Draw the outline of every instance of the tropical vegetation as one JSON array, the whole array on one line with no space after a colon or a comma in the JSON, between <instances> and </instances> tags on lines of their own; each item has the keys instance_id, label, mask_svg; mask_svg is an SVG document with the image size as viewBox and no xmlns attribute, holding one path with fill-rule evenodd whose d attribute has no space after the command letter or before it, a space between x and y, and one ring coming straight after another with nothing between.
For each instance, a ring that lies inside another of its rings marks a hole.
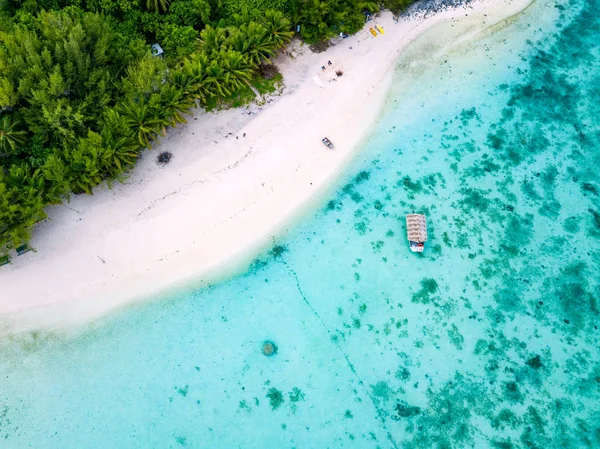
<instances>
[{"instance_id":1,"label":"tropical vegetation","mask_svg":"<svg viewBox=\"0 0 600 449\"><path fill-rule=\"evenodd\" d=\"M254 93L273 90L262 75L274 56L289 42L296 30L307 43L322 40L340 32L351 33L363 26L365 13L374 12L379 5L368 1L338 0L3 0L0 6L0 256L28 242L34 224L45 218L45 206L66 201L73 195L92 193L94 187L106 180L120 179L135 163L141 151L152 146L169 128L184 124L191 108L196 105L209 109L222 102L253 98ZM164 51L162 57L153 56L150 45L158 42ZM406 0L387 0L393 6Z\"/></svg>"}]
</instances>

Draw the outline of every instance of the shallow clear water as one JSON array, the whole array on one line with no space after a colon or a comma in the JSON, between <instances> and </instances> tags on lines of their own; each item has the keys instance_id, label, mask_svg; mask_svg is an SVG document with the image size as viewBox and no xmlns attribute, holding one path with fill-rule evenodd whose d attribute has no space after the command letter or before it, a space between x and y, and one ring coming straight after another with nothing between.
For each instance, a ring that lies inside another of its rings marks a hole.
<instances>
[{"instance_id":1,"label":"shallow clear water","mask_svg":"<svg viewBox=\"0 0 600 449\"><path fill-rule=\"evenodd\" d=\"M186 297L174 297L134 307L69 334L33 333L2 342L0 357L0 448L129 448L166 447L255 448L600 447L600 356L598 346L600 319L600 102L599 0L563 2L539 1L509 26L449 54L438 54L432 41L424 37L400 60L394 89L376 130L336 191L317 212L253 263L246 274ZM403 214L414 211L427 213L430 237L423 257L408 251ZM274 340L279 350L272 358L260 354L263 341Z\"/></svg>"}]
</instances>

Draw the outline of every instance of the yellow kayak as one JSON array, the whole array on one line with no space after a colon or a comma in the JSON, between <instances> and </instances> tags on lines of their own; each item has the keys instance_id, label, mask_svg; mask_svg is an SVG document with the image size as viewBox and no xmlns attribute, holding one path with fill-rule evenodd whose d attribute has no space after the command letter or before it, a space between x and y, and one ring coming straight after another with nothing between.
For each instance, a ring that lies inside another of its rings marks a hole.
<instances>
[{"instance_id":1,"label":"yellow kayak","mask_svg":"<svg viewBox=\"0 0 600 449\"><path fill-rule=\"evenodd\" d=\"M384 30L383 27L382 27L378 25L376 27L379 32L383 35L384 34Z\"/></svg>"},{"instance_id":2,"label":"yellow kayak","mask_svg":"<svg viewBox=\"0 0 600 449\"><path fill-rule=\"evenodd\" d=\"M371 34L375 37L377 36L377 32L372 28L370 28L370 30Z\"/></svg>"}]
</instances>

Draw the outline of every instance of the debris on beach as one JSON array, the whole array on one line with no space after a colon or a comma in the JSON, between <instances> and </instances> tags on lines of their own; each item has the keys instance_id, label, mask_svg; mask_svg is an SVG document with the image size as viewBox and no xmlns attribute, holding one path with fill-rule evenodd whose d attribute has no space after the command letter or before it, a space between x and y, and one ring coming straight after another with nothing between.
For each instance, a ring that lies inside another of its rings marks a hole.
<instances>
[{"instance_id":1,"label":"debris on beach","mask_svg":"<svg viewBox=\"0 0 600 449\"><path fill-rule=\"evenodd\" d=\"M168 151L164 151L160 153L157 158L157 162L159 165L163 165L168 164L172 157L172 153Z\"/></svg>"}]
</instances>

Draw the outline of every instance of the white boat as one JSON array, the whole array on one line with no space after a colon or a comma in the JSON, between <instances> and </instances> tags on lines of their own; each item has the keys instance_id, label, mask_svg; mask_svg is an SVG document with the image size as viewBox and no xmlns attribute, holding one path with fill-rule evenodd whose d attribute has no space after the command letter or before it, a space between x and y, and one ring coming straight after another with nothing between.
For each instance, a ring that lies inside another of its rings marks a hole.
<instances>
[{"instance_id":1,"label":"white boat","mask_svg":"<svg viewBox=\"0 0 600 449\"><path fill-rule=\"evenodd\" d=\"M426 217L422 214L406 214L406 220L407 236L411 251L416 252L423 252L424 248L424 244L427 240L427 234Z\"/></svg>"}]
</instances>

